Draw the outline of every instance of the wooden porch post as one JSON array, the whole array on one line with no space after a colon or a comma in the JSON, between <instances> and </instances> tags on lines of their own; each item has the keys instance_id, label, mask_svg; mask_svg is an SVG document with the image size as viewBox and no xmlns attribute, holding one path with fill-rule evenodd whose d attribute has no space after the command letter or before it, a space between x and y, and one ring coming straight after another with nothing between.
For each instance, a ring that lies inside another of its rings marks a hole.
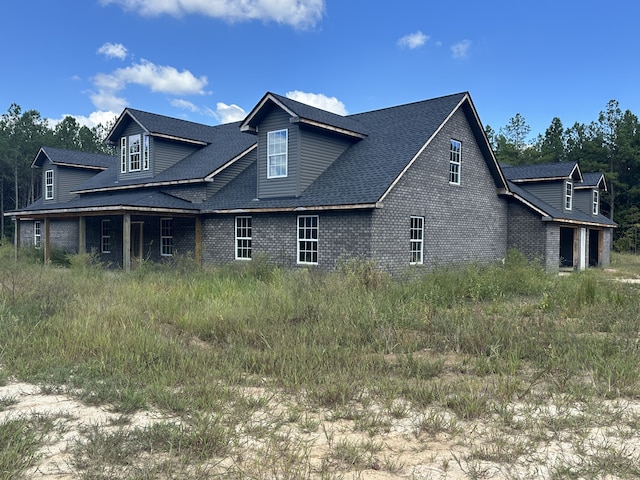
<instances>
[{"instance_id":1,"label":"wooden porch post","mask_svg":"<svg viewBox=\"0 0 640 480\"><path fill-rule=\"evenodd\" d=\"M126 272L129 272L131 268L131 218L130 214L123 214L123 236L122 240L123 248L123 267Z\"/></svg>"},{"instance_id":2,"label":"wooden porch post","mask_svg":"<svg viewBox=\"0 0 640 480\"><path fill-rule=\"evenodd\" d=\"M14 260L17 261L18 259L18 252L20 244L20 230L19 219L16 215L16 217L14 217Z\"/></svg>"},{"instance_id":3,"label":"wooden porch post","mask_svg":"<svg viewBox=\"0 0 640 480\"><path fill-rule=\"evenodd\" d=\"M86 217L80 215L78 222L79 222L78 226L79 234L78 254L82 254L86 253Z\"/></svg>"},{"instance_id":4,"label":"wooden porch post","mask_svg":"<svg viewBox=\"0 0 640 480\"><path fill-rule=\"evenodd\" d=\"M200 217L196 217L195 220L195 260L197 265L202 266L202 221Z\"/></svg>"},{"instance_id":5,"label":"wooden porch post","mask_svg":"<svg viewBox=\"0 0 640 480\"><path fill-rule=\"evenodd\" d=\"M51 261L50 248L50 222L49 218L44 218L44 233L45 237L44 244L44 261L45 265L49 265Z\"/></svg>"}]
</instances>

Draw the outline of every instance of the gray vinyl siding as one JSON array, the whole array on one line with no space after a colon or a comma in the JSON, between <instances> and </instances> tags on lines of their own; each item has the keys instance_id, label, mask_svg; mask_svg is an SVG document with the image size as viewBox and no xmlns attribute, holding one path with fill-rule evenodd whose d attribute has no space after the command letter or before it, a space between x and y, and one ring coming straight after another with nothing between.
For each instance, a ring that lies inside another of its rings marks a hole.
<instances>
[{"instance_id":1,"label":"gray vinyl siding","mask_svg":"<svg viewBox=\"0 0 640 480\"><path fill-rule=\"evenodd\" d=\"M289 116L279 108L273 108L265 117L258 128L258 139L257 156L258 160L257 179L258 198L289 197L298 195L298 180L300 151L299 134L298 126L289 122ZM288 151L287 177L267 179L267 132L287 129Z\"/></svg>"},{"instance_id":2,"label":"gray vinyl siding","mask_svg":"<svg viewBox=\"0 0 640 480\"><path fill-rule=\"evenodd\" d=\"M593 189L574 189L573 207L589 215L593 215Z\"/></svg>"},{"instance_id":3,"label":"gray vinyl siding","mask_svg":"<svg viewBox=\"0 0 640 480\"><path fill-rule=\"evenodd\" d=\"M415 161L383 201L383 208L376 209L373 215L372 236L373 257L383 269L399 274L410 267L410 217L415 216L424 217L423 255L424 267L430 268L475 262L486 263L504 258L507 252L507 203L504 197L498 195L495 183L464 112L459 109ZM460 185L449 185L449 158L450 142L452 138L462 142Z\"/></svg>"},{"instance_id":4,"label":"gray vinyl siding","mask_svg":"<svg viewBox=\"0 0 640 480\"><path fill-rule=\"evenodd\" d=\"M256 161L256 148L242 158L237 160L234 164L226 168L214 177L212 182L207 185L207 196L210 196L216 193L254 162Z\"/></svg>"},{"instance_id":5,"label":"gray vinyl siding","mask_svg":"<svg viewBox=\"0 0 640 480\"><path fill-rule=\"evenodd\" d=\"M77 186L86 181L101 171L102 170L91 170L76 168L72 168L58 167L56 175L57 179L58 195L56 195L57 201L61 203L69 201L78 196L69 192L77 187Z\"/></svg>"},{"instance_id":6,"label":"gray vinyl siding","mask_svg":"<svg viewBox=\"0 0 640 480\"><path fill-rule=\"evenodd\" d=\"M520 187L531 193L552 207L562 210L564 209L564 190L565 186L564 181L560 181L533 183L519 184Z\"/></svg>"},{"instance_id":7,"label":"gray vinyl siding","mask_svg":"<svg viewBox=\"0 0 640 480\"><path fill-rule=\"evenodd\" d=\"M345 139L306 129L300 129L300 162L299 193L304 192L309 185L352 144Z\"/></svg>"},{"instance_id":8,"label":"gray vinyl siding","mask_svg":"<svg viewBox=\"0 0 640 480\"><path fill-rule=\"evenodd\" d=\"M151 170L153 175L157 175L168 168L190 155L201 147L183 144L152 137L150 142L151 146Z\"/></svg>"}]
</instances>

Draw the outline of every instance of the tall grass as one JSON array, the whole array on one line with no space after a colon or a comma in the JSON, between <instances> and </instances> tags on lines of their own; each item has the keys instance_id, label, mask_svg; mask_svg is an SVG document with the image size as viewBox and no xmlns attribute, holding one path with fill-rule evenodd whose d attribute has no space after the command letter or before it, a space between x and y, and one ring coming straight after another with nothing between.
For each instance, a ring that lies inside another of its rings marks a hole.
<instances>
[{"instance_id":1,"label":"tall grass","mask_svg":"<svg viewBox=\"0 0 640 480\"><path fill-rule=\"evenodd\" d=\"M580 394L586 389L604 396L640 394L638 382L638 292L635 286L613 282L600 272L585 272L563 277L548 275L513 251L504 264L444 268L419 276L390 279L363 261L347 264L332 274L315 269L282 270L261 261L253 267L213 269L146 267L130 274L103 270L90 262L71 260L71 269L13 262L9 251L3 249L0 261L0 365L13 376L44 383L65 384L81 389L86 402L110 403L125 413L151 405L180 412L196 409L211 409L233 398L234 385L265 384L299 393L311 403L329 407L372 396L386 402L399 396L421 404L427 401L458 409L449 396L459 385L444 383L439 377L443 372L465 370L479 376L518 376L518 381L489 384L481 394L468 384L470 401L482 402L486 395L496 398L539 394L549 390ZM453 367L443 362L447 355L457 355L458 363Z\"/></svg>"}]
</instances>

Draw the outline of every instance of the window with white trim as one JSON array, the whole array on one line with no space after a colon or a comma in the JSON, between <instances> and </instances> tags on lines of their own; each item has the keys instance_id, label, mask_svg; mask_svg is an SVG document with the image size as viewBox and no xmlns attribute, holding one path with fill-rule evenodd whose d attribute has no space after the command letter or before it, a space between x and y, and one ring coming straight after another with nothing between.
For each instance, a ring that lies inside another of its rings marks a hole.
<instances>
[{"instance_id":1,"label":"window with white trim","mask_svg":"<svg viewBox=\"0 0 640 480\"><path fill-rule=\"evenodd\" d=\"M134 135L130 135L128 139L128 151L129 159L128 163L129 171L141 171L141 134L136 134Z\"/></svg>"},{"instance_id":2,"label":"window with white trim","mask_svg":"<svg viewBox=\"0 0 640 480\"><path fill-rule=\"evenodd\" d=\"M572 210L573 185L572 181L569 180L565 182L565 194L564 199L565 197L564 208L567 210Z\"/></svg>"},{"instance_id":3,"label":"window with white trim","mask_svg":"<svg viewBox=\"0 0 640 480\"><path fill-rule=\"evenodd\" d=\"M599 213L599 191L597 190L593 190L592 201L592 211L593 215L598 215Z\"/></svg>"},{"instance_id":4,"label":"window with white trim","mask_svg":"<svg viewBox=\"0 0 640 480\"><path fill-rule=\"evenodd\" d=\"M267 178L277 178L286 177L288 168L287 162L288 154L288 140L287 142L288 133L286 129L282 130L267 132Z\"/></svg>"},{"instance_id":5,"label":"window with white trim","mask_svg":"<svg viewBox=\"0 0 640 480\"><path fill-rule=\"evenodd\" d=\"M309 264L318 265L318 215L313 215L311 216L298 216L297 221L298 238L297 245L297 264Z\"/></svg>"},{"instance_id":6,"label":"window with white trim","mask_svg":"<svg viewBox=\"0 0 640 480\"><path fill-rule=\"evenodd\" d=\"M235 258L239 260L248 260L252 258L252 217L248 216L237 216L235 220L235 237L236 251Z\"/></svg>"},{"instance_id":7,"label":"window with white trim","mask_svg":"<svg viewBox=\"0 0 640 480\"><path fill-rule=\"evenodd\" d=\"M449 184L460 185L461 165L461 142L456 140L450 139L450 151L449 174Z\"/></svg>"},{"instance_id":8,"label":"window with white trim","mask_svg":"<svg viewBox=\"0 0 640 480\"><path fill-rule=\"evenodd\" d=\"M423 264L423 249L424 227L424 217L412 216L410 219L410 264L414 265L417 264Z\"/></svg>"},{"instance_id":9,"label":"window with white trim","mask_svg":"<svg viewBox=\"0 0 640 480\"><path fill-rule=\"evenodd\" d=\"M41 246L41 222L39 221L34 221L34 231L33 229L34 235L34 247L36 248L40 248Z\"/></svg>"},{"instance_id":10,"label":"window with white trim","mask_svg":"<svg viewBox=\"0 0 640 480\"><path fill-rule=\"evenodd\" d=\"M145 134L142 137L142 166L143 170L149 170L150 166L150 142L149 135Z\"/></svg>"},{"instance_id":11,"label":"window with white trim","mask_svg":"<svg viewBox=\"0 0 640 480\"><path fill-rule=\"evenodd\" d=\"M45 199L50 200L54 198L54 170L46 170L45 173Z\"/></svg>"},{"instance_id":12,"label":"window with white trim","mask_svg":"<svg viewBox=\"0 0 640 480\"><path fill-rule=\"evenodd\" d=\"M127 160L127 138L123 136L121 139L120 164L120 170L121 174L126 172Z\"/></svg>"},{"instance_id":13,"label":"window with white trim","mask_svg":"<svg viewBox=\"0 0 640 480\"><path fill-rule=\"evenodd\" d=\"M101 253L111 253L111 221L107 219L106 220L102 220L101 225Z\"/></svg>"},{"instance_id":14,"label":"window with white trim","mask_svg":"<svg viewBox=\"0 0 640 480\"><path fill-rule=\"evenodd\" d=\"M160 222L160 238L161 252L160 252L162 256L173 256L173 235L172 218L162 218Z\"/></svg>"}]
</instances>

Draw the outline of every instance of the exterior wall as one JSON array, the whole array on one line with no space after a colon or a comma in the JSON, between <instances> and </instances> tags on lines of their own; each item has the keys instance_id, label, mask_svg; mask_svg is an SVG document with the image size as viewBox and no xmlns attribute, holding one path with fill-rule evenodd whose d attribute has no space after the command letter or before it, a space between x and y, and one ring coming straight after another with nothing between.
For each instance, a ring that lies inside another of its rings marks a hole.
<instances>
[{"instance_id":1,"label":"exterior wall","mask_svg":"<svg viewBox=\"0 0 640 480\"><path fill-rule=\"evenodd\" d=\"M465 113L459 109L405 174L383 202L383 207L374 212L372 228L372 257L385 269L395 273L401 272L410 266L410 216L424 216L424 264L428 269L438 266L474 262L486 262L504 258L507 251L507 201L497 194L497 188L471 129ZM460 185L449 185L449 161L450 139L454 139L462 142Z\"/></svg>"},{"instance_id":2,"label":"exterior wall","mask_svg":"<svg viewBox=\"0 0 640 480\"><path fill-rule=\"evenodd\" d=\"M257 151L258 166L257 171L257 198L266 198L292 196L298 195L298 178L300 153L299 130L298 126L289 122L289 116L279 108L273 108L265 117L258 128ZM288 151L287 177L267 179L267 133L273 131L287 129Z\"/></svg>"},{"instance_id":3,"label":"exterior wall","mask_svg":"<svg viewBox=\"0 0 640 480\"><path fill-rule=\"evenodd\" d=\"M519 184L520 187L534 195L549 205L560 210L564 210L564 181L551 181L549 182L529 183ZM574 191L574 197L575 195L575 189Z\"/></svg>"},{"instance_id":4,"label":"exterior wall","mask_svg":"<svg viewBox=\"0 0 640 480\"><path fill-rule=\"evenodd\" d=\"M351 211L349 212L318 212L318 267L325 269L333 269L339 262L358 257L369 257L371 249L371 211ZM252 217L252 256L266 255L269 260L284 267L292 267L297 265L297 222L298 214L294 213L248 215ZM208 217L203 222L203 263L217 265L229 263L235 261L235 215ZM315 215L315 212L305 212L304 215Z\"/></svg>"},{"instance_id":5,"label":"exterior wall","mask_svg":"<svg viewBox=\"0 0 640 480\"><path fill-rule=\"evenodd\" d=\"M515 202L509 202L509 224L507 240L508 248L514 248L520 251L531 261L538 261L544 269L550 272L557 271L559 267L560 237L560 229L558 225L547 222L543 222L539 214L535 213L525 206Z\"/></svg>"},{"instance_id":6,"label":"exterior wall","mask_svg":"<svg viewBox=\"0 0 640 480\"><path fill-rule=\"evenodd\" d=\"M78 252L79 236L79 229L77 219L64 219L60 220L52 219L49 222L49 243L52 248L57 248L65 252L74 254ZM34 246L34 220L20 220L19 226L20 230L20 242L21 246ZM41 245L45 244L45 220L41 218Z\"/></svg>"},{"instance_id":7,"label":"exterior wall","mask_svg":"<svg viewBox=\"0 0 640 480\"><path fill-rule=\"evenodd\" d=\"M200 147L182 144L161 139L154 137L150 137L150 171L153 175L157 175L199 149Z\"/></svg>"},{"instance_id":8,"label":"exterior wall","mask_svg":"<svg viewBox=\"0 0 640 480\"><path fill-rule=\"evenodd\" d=\"M575 208L589 215L593 215L593 189L574 189L574 208Z\"/></svg>"},{"instance_id":9,"label":"exterior wall","mask_svg":"<svg viewBox=\"0 0 640 480\"><path fill-rule=\"evenodd\" d=\"M230 166L225 169L214 177L213 182L207 183L207 196L210 196L217 192L235 178L243 171L256 161L257 156L256 153L256 149L253 150Z\"/></svg>"},{"instance_id":10,"label":"exterior wall","mask_svg":"<svg viewBox=\"0 0 640 480\"><path fill-rule=\"evenodd\" d=\"M336 135L330 135L325 132L321 133L307 128L302 128L300 131L301 142L300 153L300 164L299 193L304 192L309 185L351 145L351 142Z\"/></svg>"},{"instance_id":11,"label":"exterior wall","mask_svg":"<svg viewBox=\"0 0 640 480\"><path fill-rule=\"evenodd\" d=\"M95 253L102 263L110 267L121 268L123 260L123 224L121 216L105 216L95 217L86 217L86 252ZM102 253L102 220L110 220L111 233L110 238L110 252L106 253Z\"/></svg>"},{"instance_id":12,"label":"exterior wall","mask_svg":"<svg viewBox=\"0 0 640 480\"><path fill-rule=\"evenodd\" d=\"M49 160L43 162L41 173L41 195L44 205L49 205L53 204L58 203L59 191L60 190L58 186L59 182L59 170L57 166L52 164ZM49 169L53 171L53 199L46 199L46 173Z\"/></svg>"}]
</instances>

